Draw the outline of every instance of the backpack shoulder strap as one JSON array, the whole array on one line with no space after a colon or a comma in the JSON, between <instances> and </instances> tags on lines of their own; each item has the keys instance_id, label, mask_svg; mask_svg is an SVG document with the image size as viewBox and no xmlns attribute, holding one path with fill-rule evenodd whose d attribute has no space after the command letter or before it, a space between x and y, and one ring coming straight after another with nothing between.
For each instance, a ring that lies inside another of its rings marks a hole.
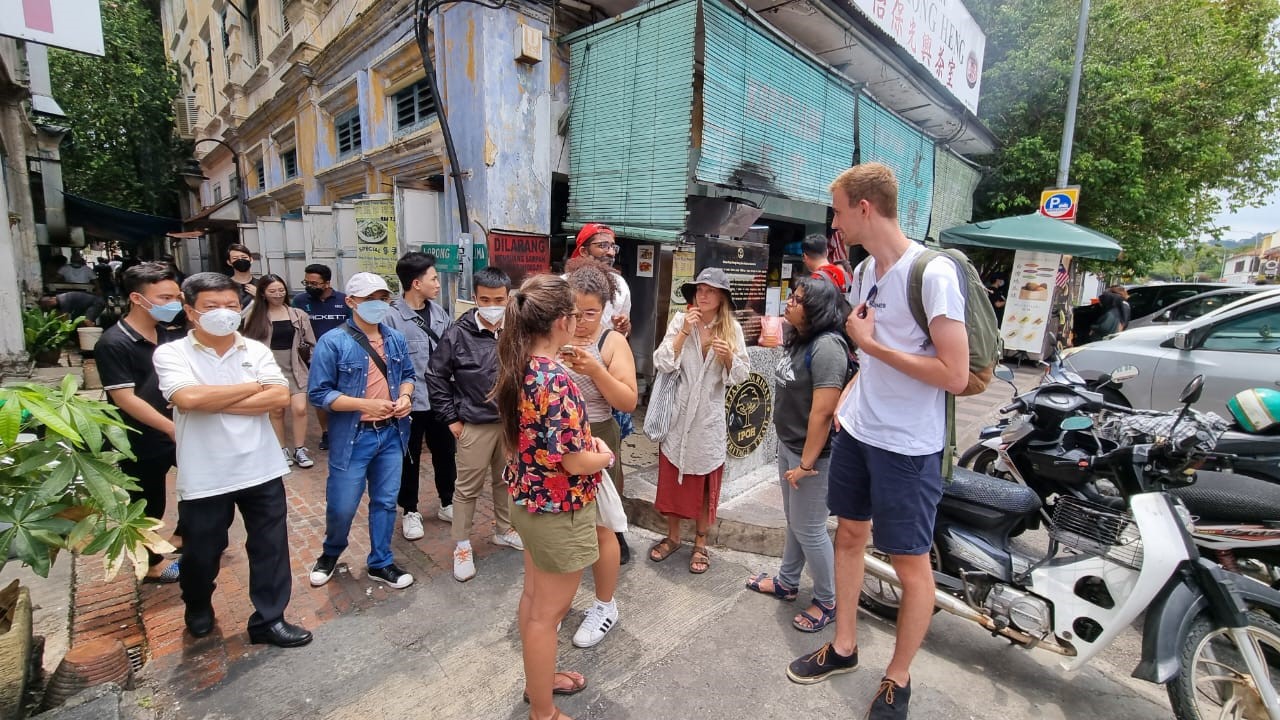
<instances>
[{"instance_id":1,"label":"backpack shoulder strap","mask_svg":"<svg viewBox=\"0 0 1280 720\"><path fill-rule=\"evenodd\" d=\"M937 250L927 248L913 261L908 278L908 296L910 312L918 327L928 336L929 332L929 322L924 308L923 293L923 275L928 264L934 259L945 254Z\"/></svg>"}]
</instances>

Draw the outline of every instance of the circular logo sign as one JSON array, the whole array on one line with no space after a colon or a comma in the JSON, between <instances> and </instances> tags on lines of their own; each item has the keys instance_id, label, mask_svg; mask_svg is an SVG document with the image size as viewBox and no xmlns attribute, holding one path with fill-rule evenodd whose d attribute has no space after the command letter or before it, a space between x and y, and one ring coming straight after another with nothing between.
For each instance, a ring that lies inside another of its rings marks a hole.
<instances>
[{"instance_id":1,"label":"circular logo sign","mask_svg":"<svg viewBox=\"0 0 1280 720\"><path fill-rule=\"evenodd\" d=\"M1070 195L1066 193L1054 193L1044 200L1043 209L1044 214L1050 217L1059 218L1070 215L1072 211L1074 203Z\"/></svg>"},{"instance_id":2,"label":"circular logo sign","mask_svg":"<svg viewBox=\"0 0 1280 720\"><path fill-rule=\"evenodd\" d=\"M979 80L981 69L977 60L976 53L971 51L967 57L966 66L966 81L970 89L975 88Z\"/></svg>"},{"instance_id":3,"label":"circular logo sign","mask_svg":"<svg viewBox=\"0 0 1280 720\"><path fill-rule=\"evenodd\" d=\"M772 390L765 376L752 372L744 383L730 387L726 395L727 451L730 456L741 458L748 455L760 446L766 435L772 416Z\"/></svg>"}]
</instances>

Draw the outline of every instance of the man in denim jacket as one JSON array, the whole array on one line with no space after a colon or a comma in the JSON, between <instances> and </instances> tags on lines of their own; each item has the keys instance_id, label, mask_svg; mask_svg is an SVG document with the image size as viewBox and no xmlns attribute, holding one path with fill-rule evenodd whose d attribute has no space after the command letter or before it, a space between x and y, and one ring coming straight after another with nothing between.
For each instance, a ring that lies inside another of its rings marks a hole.
<instances>
[{"instance_id":1,"label":"man in denim jacket","mask_svg":"<svg viewBox=\"0 0 1280 720\"><path fill-rule=\"evenodd\" d=\"M390 290L382 276L364 272L353 275L346 285L346 302L354 313L346 323L321 337L313 352L308 392L311 403L329 412L330 441L325 543L323 549L310 574L310 583L317 587L328 582L336 568L338 557L347 546L350 527L367 482L369 498L370 553L367 560L368 578L401 590L413 583L413 577L395 566L390 544L394 528L403 459L406 452L415 375L403 334L382 323L389 309Z\"/></svg>"}]
</instances>

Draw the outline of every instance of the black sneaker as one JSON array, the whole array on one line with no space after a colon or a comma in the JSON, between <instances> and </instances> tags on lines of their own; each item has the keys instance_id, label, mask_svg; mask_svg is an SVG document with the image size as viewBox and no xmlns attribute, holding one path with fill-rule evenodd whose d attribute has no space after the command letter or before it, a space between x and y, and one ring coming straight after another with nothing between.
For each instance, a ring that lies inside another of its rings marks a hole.
<instances>
[{"instance_id":1,"label":"black sneaker","mask_svg":"<svg viewBox=\"0 0 1280 720\"><path fill-rule=\"evenodd\" d=\"M393 563L381 568L369 568L367 572L369 579L384 583L395 589L402 589L407 587L413 583L414 579L412 575L403 571Z\"/></svg>"},{"instance_id":2,"label":"black sneaker","mask_svg":"<svg viewBox=\"0 0 1280 720\"><path fill-rule=\"evenodd\" d=\"M318 446L319 450L324 451L329 450L329 436L327 430L321 434Z\"/></svg>"},{"instance_id":3,"label":"black sneaker","mask_svg":"<svg viewBox=\"0 0 1280 720\"><path fill-rule=\"evenodd\" d=\"M792 661L788 667L786 674L791 681L801 684L814 684L822 681L833 675L851 672L858 668L858 657L856 647L851 656L842 656L835 651L832 643L828 642L815 652Z\"/></svg>"},{"instance_id":4,"label":"black sneaker","mask_svg":"<svg viewBox=\"0 0 1280 720\"><path fill-rule=\"evenodd\" d=\"M309 578L310 584L314 587L319 587L325 585L331 578L336 568L338 557L326 555L322 554L317 560L312 569Z\"/></svg>"},{"instance_id":5,"label":"black sneaker","mask_svg":"<svg viewBox=\"0 0 1280 720\"><path fill-rule=\"evenodd\" d=\"M910 695L910 681L906 687L898 687L895 682L886 677L881 680L878 692L873 700L868 713L869 720L905 720L908 716L908 707Z\"/></svg>"}]
</instances>

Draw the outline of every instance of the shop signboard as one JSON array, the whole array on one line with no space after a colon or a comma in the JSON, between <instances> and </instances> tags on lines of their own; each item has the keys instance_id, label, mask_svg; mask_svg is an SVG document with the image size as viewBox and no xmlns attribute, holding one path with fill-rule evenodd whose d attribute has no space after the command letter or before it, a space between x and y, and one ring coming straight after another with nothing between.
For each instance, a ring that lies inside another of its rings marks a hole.
<instances>
[{"instance_id":1,"label":"shop signboard","mask_svg":"<svg viewBox=\"0 0 1280 720\"><path fill-rule=\"evenodd\" d=\"M1039 353L1043 351L1044 336L1050 321L1057 271L1062 261L1062 256L1057 254L1025 251L1020 250L1015 252L1001 328L1003 343L1006 350Z\"/></svg>"},{"instance_id":2,"label":"shop signboard","mask_svg":"<svg viewBox=\"0 0 1280 720\"><path fill-rule=\"evenodd\" d=\"M6 2L6 12L0 12L0 36L9 36L30 42L98 56L104 56L104 41L99 0L17 0L11 5Z\"/></svg>"},{"instance_id":3,"label":"shop signboard","mask_svg":"<svg viewBox=\"0 0 1280 720\"><path fill-rule=\"evenodd\" d=\"M670 301L669 304L670 308L667 319L668 325L677 312L685 312L686 302L681 292L682 285L693 280L696 274L695 253L692 249L684 248L673 251Z\"/></svg>"},{"instance_id":4,"label":"shop signboard","mask_svg":"<svg viewBox=\"0 0 1280 720\"><path fill-rule=\"evenodd\" d=\"M730 387L727 391L725 401L727 436L727 452L731 457L744 458L761 445L767 434L772 417L773 397L770 383L762 374L751 372L745 382Z\"/></svg>"},{"instance_id":5,"label":"shop signboard","mask_svg":"<svg viewBox=\"0 0 1280 720\"><path fill-rule=\"evenodd\" d=\"M391 288L398 289L399 285L395 270L399 257L394 201L388 196L357 200L354 202L357 234L356 258L358 270L362 272L370 272L383 276Z\"/></svg>"},{"instance_id":6,"label":"shop signboard","mask_svg":"<svg viewBox=\"0 0 1280 720\"><path fill-rule=\"evenodd\" d=\"M760 333L760 318L766 313L769 248L767 244L714 238L703 238L696 241L697 268L717 267L725 271L729 278L731 293L737 307L736 315L749 345L755 343Z\"/></svg>"},{"instance_id":7,"label":"shop signboard","mask_svg":"<svg viewBox=\"0 0 1280 720\"><path fill-rule=\"evenodd\" d=\"M505 271L511 278L513 287L518 287L527 276L550 271L550 237L546 235L529 234L498 231L491 231L487 237L491 264Z\"/></svg>"},{"instance_id":8,"label":"shop signboard","mask_svg":"<svg viewBox=\"0 0 1280 720\"><path fill-rule=\"evenodd\" d=\"M851 0L854 6L939 81L971 112L977 114L986 36L960 0Z\"/></svg>"},{"instance_id":9,"label":"shop signboard","mask_svg":"<svg viewBox=\"0 0 1280 720\"><path fill-rule=\"evenodd\" d=\"M461 271L461 266L459 262L459 246L452 244L423 244L420 251L433 255L436 259L436 266L437 272L444 273L456 273ZM488 255L486 245L477 243L474 247L473 270L477 271L482 269L488 265Z\"/></svg>"}]
</instances>

